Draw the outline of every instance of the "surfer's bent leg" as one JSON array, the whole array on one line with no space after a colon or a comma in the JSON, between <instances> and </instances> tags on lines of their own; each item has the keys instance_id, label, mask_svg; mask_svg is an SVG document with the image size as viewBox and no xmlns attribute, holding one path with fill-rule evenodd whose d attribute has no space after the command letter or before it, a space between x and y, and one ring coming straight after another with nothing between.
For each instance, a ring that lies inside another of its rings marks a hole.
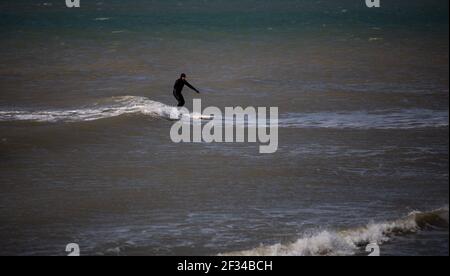
<instances>
[{"instance_id":1,"label":"surfer's bent leg","mask_svg":"<svg viewBox=\"0 0 450 276\"><path fill-rule=\"evenodd\" d=\"M183 107L185 105L185 101L183 95L175 90L173 92L174 96L178 102L178 107Z\"/></svg>"}]
</instances>

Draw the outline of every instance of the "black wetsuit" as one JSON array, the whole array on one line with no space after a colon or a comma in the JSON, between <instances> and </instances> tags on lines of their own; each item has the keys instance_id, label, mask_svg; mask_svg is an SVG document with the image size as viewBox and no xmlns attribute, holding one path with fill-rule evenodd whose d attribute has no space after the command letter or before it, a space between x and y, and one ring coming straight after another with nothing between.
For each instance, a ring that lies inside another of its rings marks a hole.
<instances>
[{"instance_id":1,"label":"black wetsuit","mask_svg":"<svg viewBox=\"0 0 450 276\"><path fill-rule=\"evenodd\" d=\"M197 89L187 82L187 81L180 78L175 82L174 87L173 94L176 99L178 102L178 107L181 107L185 105L185 101L183 95L182 96L182 91L185 85L187 86L198 93L200 93Z\"/></svg>"}]
</instances>

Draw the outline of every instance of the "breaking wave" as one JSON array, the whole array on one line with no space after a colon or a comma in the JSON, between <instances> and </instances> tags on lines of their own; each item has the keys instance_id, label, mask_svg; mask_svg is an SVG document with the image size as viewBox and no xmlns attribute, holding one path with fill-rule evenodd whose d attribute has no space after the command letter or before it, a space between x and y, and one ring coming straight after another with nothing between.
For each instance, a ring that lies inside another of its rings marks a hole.
<instances>
[{"instance_id":1,"label":"breaking wave","mask_svg":"<svg viewBox=\"0 0 450 276\"><path fill-rule=\"evenodd\" d=\"M92 121L120 116L128 114L141 114L169 119L180 117L180 111L175 107L166 105L162 103L154 101L144 97L128 96L122 97L113 97L111 103L103 105L96 105L89 107L71 110L58 110L36 111L0 111L0 121L20 121L43 122L79 122Z\"/></svg>"},{"instance_id":2,"label":"breaking wave","mask_svg":"<svg viewBox=\"0 0 450 276\"><path fill-rule=\"evenodd\" d=\"M389 241L395 237L415 233L422 230L437 229L448 229L449 223L449 218L448 207L428 212L413 212L404 218L395 221L380 223L371 223L364 227L341 231L324 231L311 235L305 236L290 244L278 244L267 246L262 246L250 250L221 254L228 256L331 256L354 255L364 249L368 244L375 243L381 245Z\"/></svg>"},{"instance_id":3,"label":"breaking wave","mask_svg":"<svg viewBox=\"0 0 450 276\"><path fill-rule=\"evenodd\" d=\"M348 112L296 113L282 114L277 123L278 127L285 128L311 128L344 129L403 129L448 127L449 123L448 111L439 111L424 109L407 109L403 110L393 110L366 112ZM82 122L100 120L130 114L138 114L167 119L210 119L214 117L182 112L176 107L153 101L145 97L128 96L109 98L105 104L96 104L82 108L70 110L52 110L32 111L28 110L10 111L0 111L0 122L17 121L42 122ZM227 124L231 124L253 126L257 126L257 121L247 120L239 121L226 117L216 118L215 122L220 124L223 120Z\"/></svg>"}]
</instances>

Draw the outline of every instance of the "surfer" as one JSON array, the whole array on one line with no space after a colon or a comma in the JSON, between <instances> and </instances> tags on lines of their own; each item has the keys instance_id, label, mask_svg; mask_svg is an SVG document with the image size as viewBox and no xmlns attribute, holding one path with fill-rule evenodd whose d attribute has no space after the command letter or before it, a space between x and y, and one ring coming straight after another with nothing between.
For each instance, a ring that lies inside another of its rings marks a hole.
<instances>
[{"instance_id":1,"label":"surfer","mask_svg":"<svg viewBox=\"0 0 450 276\"><path fill-rule=\"evenodd\" d=\"M177 79L174 85L174 87L173 94L176 99L178 102L178 107L182 107L185 105L185 101L183 95L182 96L182 91L185 85L187 86L198 93L201 93L197 89L187 82L186 78L186 74L183 73L178 80Z\"/></svg>"}]
</instances>

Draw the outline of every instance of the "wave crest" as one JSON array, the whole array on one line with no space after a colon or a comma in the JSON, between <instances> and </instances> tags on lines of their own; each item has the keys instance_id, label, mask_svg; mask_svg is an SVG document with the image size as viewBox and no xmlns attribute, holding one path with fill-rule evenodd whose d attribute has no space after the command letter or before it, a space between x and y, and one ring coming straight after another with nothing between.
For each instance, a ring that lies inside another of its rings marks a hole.
<instances>
[{"instance_id":1,"label":"wave crest","mask_svg":"<svg viewBox=\"0 0 450 276\"><path fill-rule=\"evenodd\" d=\"M404 110L386 110L367 112L342 112L336 113L332 112L312 113L290 113L280 117L277 125L282 128L303 128L336 129L400 129L433 128L448 127L449 123L448 118L448 111L442 111L423 109L406 109ZM92 121L120 116L130 114L141 114L160 118L171 119L180 119L200 118L211 119L211 117L205 117L201 114L186 114L179 111L177 107L169 106L159 102L151 100L145 97L131 96L123 96L106 99L107 103L101 104L95 104L84 108L69 110L54 110L32 111L25 110L13 111L0 111L0 122L5 121L19 121L42 122L75 122ZM247 123L251 126L256 125L256 121L249 121L235 122L233 118L223 118L226 124L233 124L244 125Z\"/></svg>"},{"instance_id":2,"label":"wave crest","mask_svg":"<svg viewBox=\"0 0 450 276\"><path fill-rule=\"evenodd\" d=\"M111 103L96 105L89 107L71 110L56 110L34 111L0 111L0 121L20 121L43 122L79 122L92 121L120 116L128 114L141 114L169 119L179 117L180 113L176 107L166 105L162 103L154 101L144 97L130 96L125 96L123 97L115 97L111 99Z\"/></svg>"},{"instance_id":3,"label":"wave crest","mask_svg":"<svg viewBox=\"0 0 450 276\"><path fill-rule=\"evenodd\" d=\"M395 237L418 232L418 231L427 229L444 228L448 229L449 223L449 216L448 207L428 212L413 212L404 218L392 222L376 223L371 223L364 227L337 232L329 231L324 231L311 235L305 236L290 244L278 244L267 246L262 246L249 250L220 254L227 256L331 256L354 255L365 246L371 243L383 244Z\"/></svg>"}]
</instances>

